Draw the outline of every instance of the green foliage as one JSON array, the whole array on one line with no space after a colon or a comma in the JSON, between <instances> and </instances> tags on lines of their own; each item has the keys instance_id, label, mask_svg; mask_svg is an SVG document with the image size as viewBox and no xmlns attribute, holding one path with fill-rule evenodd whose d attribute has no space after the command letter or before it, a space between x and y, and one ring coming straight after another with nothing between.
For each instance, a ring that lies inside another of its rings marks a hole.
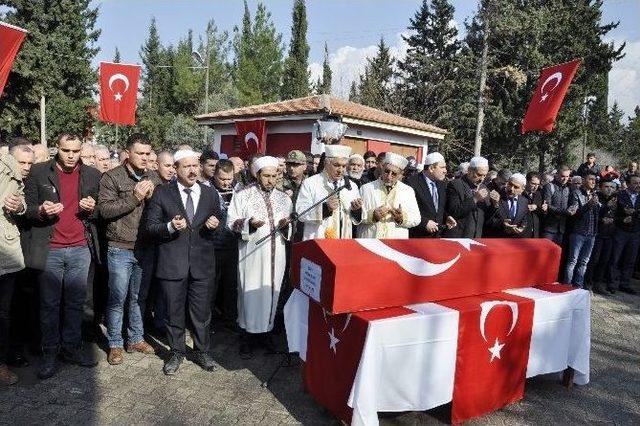
<instances>
[{"instance_id":1,"label":"green foliage","mask_svg":"<svg viewBox=\"0 0 640 426\"><path fill-rule=\"evenodd\" d=\"M309 96L309 77L308 66L309 46L306 39L307 27L305 0L295 0L292 15L292 33L288 56L284 62L284 67L281 90L281 99L288 99Z\"/></svg>"},{"instance_id":2,"label":"green foliage","mask_svg":"<svg viewBox=\"0 0 640 426\"><path fill-rule=\"evenodd\" d=\"M4 19L29 31L14 64L0 106L0 126L9 134L25 136L34 140L39 140L40 113L40 95L45 94L47 101L47 133L50 141L63 132L85 133L91 125L91 118L88 112L93 103L92 97L98 76L91 66L91 61L100 49L94 46L101 31L94 29L99 9L91 7L91 0L13 0L15 1L0 1L0 5L9 7Z\"/></svg>"},{"instance_id":3,"label":"green foliage","mask_svg":"<svg viewBox=\"0 0 640 426\"><path fill-rule=\"evenodd\" d=\"M364 72L360 77L356 96L359 102L365 105L391 112L398 112L400 108L398 97L394 94L394 71L395 61L391 55L390 50L382 37L377 47L378 49L376 55L372 58L368 59Z\"/></svg>"}]
</instances>

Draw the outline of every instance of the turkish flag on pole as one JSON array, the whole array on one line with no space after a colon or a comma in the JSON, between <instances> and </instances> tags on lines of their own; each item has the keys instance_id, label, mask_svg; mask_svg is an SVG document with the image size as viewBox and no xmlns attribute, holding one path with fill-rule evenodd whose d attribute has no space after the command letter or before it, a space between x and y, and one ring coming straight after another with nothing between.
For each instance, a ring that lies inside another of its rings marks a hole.
<instances>
[{"instance_id":1,"label":"turkish flag on pole","mask_svg":"<svg viewBox=\"0 0 640 426\"><path fill-rule=\"evenodd\" d=\"M100 120L106 122L124 125L136 125L135 115L137 104L138 83L140 74L140 66L132 64L125 64L106 62L100 62Z\"/></svg>"},{"instance_id":2,"label":"turkish flag on pole","mask_svg":"<svg viewBox=\"0 0 640 426\"><path fill-rule=\"evenodd\" d=\"M541 72L535 91L529 105L522 124L521 133L538 130L544 132L552 132L558 112L563 102L564 98L582 60L576 58L575 60L545 68Z\"/></svg>"},{"instance_id":3,"label":"turkish flag on pole","mask_svg":"<svg viewBox=\"0 0 640 426\"><path fill-rule=\"evenodd\" d=\"M247 159L253 155L259 153L264 154L266 149L266 122L263 118L258 120L244 121L236 121L235 123L237 135L240 143L238 154L242 159Z\"/></svg>"},{"instance_id":4,"label":"turkish flag on pole","mask_svg":"<svg viewBox=\"0 0 640 426\"><path fill-rule=\"evenodd\" d=\"M10 72L15 58L24 40L27 31L21 28L2 22L0 22L0 93L4 92L4 88Z\"/></svg>"}]
</instances>

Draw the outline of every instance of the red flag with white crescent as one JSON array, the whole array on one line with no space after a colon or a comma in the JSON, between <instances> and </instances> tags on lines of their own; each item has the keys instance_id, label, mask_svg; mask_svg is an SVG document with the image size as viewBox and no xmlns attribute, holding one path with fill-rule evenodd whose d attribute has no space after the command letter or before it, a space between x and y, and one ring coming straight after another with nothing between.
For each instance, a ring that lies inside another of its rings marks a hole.
<instances>
[{"instance_id":1,"label":"red flag with white crescent","mask_svg":"<svg viewBox=\"0 0 640 426\"><path fill-rule=\"evenodd\" d=\"M2 22L0 22L0 93L2 93L13 65L16 56L25 38L27 31L21 28Z\"/></svg>"},{"instance_id":2,"label":"red flag with white crescent","mask_svg":"<svg viewBox=\"0 0 640 426\"><path fill-rule=\"evenodd\" d=\"M264 154L266 150L266 122L263 118L258 120L244 121L236 121L235 124L237 136L239 140L239 148L236 153L240 157L243 159L247 159L257 153Z\"/></svg>"},{"instance_id":3,"label":"red flag with white crescent","mask_svg":"<svg viewBox=\"0 0 640 426\"><path fill-rule=\"evenodd\" d=\"M138 82L140 75L140 66L133 64L126 64L106 62L100 62L100 120L109 123L125 125L135 125L136 121L135 116L137 105Z\"/></svg>"},{"instance_id":4,"label":"red flag with white crescent","mask_svg":"<svg viewBox=\"0 0 640 426\"><path fill-rule=\"evenodd\" d=\"M573 79L582 61L580 58L575 60L545 68L541 72L537 85L527 110L522 125L521 134L532 131L552 132L558 112L561 107L566 94Z\"/></svg>"}]
</instances>

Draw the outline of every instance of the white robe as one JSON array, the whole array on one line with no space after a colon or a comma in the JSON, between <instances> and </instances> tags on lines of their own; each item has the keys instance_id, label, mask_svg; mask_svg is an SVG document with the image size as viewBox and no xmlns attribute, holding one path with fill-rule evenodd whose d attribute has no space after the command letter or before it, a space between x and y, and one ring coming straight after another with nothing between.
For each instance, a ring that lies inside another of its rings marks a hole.
<instances>
[{"instance_id":1,"label":"white robe","mask_svg":"<svg viewBox=\"0 0 640 426\"><path fill-rule=\"evenodd\" d=\"M351 181L351 190L345 189L339 191L340 207L334 211L333 215L323 219L322 214L322 203L299 218L304 224L303 240L330 238L352 238L352 226L361 223L351 215L351 202L356 199L361 198L356 184ZM296 203L296 211L298 215L329 194L334 188L333 183L325 173L319 173L304 180L300 188ZM337 182L339 187L344 184L344 178Z\"/></svg>"},{"instance_id":2,"label":"white robe","mask_svg":"<svg viewBox=\"0 0 640 426\"><path fill-rule=\"evenodd\" d=\"M243 219L244 223L238 247L239 254L238 277L238 325L249 333L263 333L272 330L286 263L285 238L280 232L256 246L257 241L271 232L281 219L289 217L293 208L291 200L288 195L277 189L272 190L269 196L271 215L268 209L263 191L253 184L234 194L228 210L227 225L231 230L236 220ZM249 221L252 217L266 223L251 234L250 232Z\"/></svg>"},{"instance_id":3,"label":"white robe","mask_svg":"<svg viewBox=\"0 0 640 426\"><path fill-rule=\"evenodd\" d=\"M360 191L363 202L363 212L362 221L357 230L358 238L370 238L405 239L409 237L408 229L417 226L420 222L421 218L419 209L413 188L399 181L395 185L388 193L383 182L379 179L362 186ZM397 224L390 213L379 222L374 222L373 217L374 210L381 206L386 206L394 209L401 206L403 214L403 220L401 224Z\"/></svg>"}]
</instances>

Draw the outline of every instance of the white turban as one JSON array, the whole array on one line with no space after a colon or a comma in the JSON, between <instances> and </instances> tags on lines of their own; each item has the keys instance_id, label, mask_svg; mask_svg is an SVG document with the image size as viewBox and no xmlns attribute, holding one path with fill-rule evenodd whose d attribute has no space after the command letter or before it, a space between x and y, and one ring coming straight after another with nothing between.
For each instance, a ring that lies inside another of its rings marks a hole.
<instances>
[{"instance_id":1,"label":"white turban","mask_svg":"<svg viewBox=\"0 0 640 426\"><path fill-rule=\"evenodd\" d=\"M399 168L402 170L404 170L408 164L408 160L404 157L398 154L391 152L387 152L385 155L383 162Z\"/></svg>"},{"instance_id":2,"label":"white turban","mask_svg":"<svg viewBox=\"0 0 640 426\"><path fill-rule=\"evenodd\" d=\"M472 158L471 159L469 163L469 167L476 169L480 167L484 168L488 168L489 166L488 160L485 158L480 156L476 156Z\"/></svg>"},{"instance_id":3,"label":"white turban","mask_svg":"<svg viewBox=\"0 0 640 426\"><path fill-rule=\"evenodd\" d=\"M349 146L343 145L325 145L325 154L326 158L349 158L349 157L353 149Z\"/></svg>"},{"instance_id":4,"label":"white turban","mask_svg":"<svg viewBox=\"0 0 640 426\"><path fill-rule=\"evenodd\" d=\"M511 175L510 180L523 186L526 185L526 176L520 173L515 173Z\"/></svg>"},{"instance_id":5,"label":"white turban","mask_svg":"<svg viewBox=\"0 0 640 426\"><path fill-rule=\"evenodd\" d=\"M362 155L355 153L357 154L352 154L349 158L350 163L353 160L357 160L363 164L364 164L364 158Z\"/></svg>"},{"instance_id":6,"label":"white turban","mask_svg":"<svg viewBox=\"0 0 640 426\"><path fill-rule=\"evenodd\" d=\"M426 157L424 164L427 166L437 163L441 162L445 162L445 158L438 152L433 152L429 154Z\"/></svg>"},{"instance_id":7,"label":"white turban","mask_svg":"<svg viewBox=\"0 0 640 426\"><path fill-rule=\"evenodd\" d=\"M198 158L200 154L192 150L188 149L182 149L184 150L179 150L175 152L174 157L174 162L176 163L185 158Z\"/></svg>"},{"instance_id":8,"label":"white turban","mask_svg":"<svg viewBox=\"0 0 640 426\"><path fill-rule=\"evenodd\" d=\"M267 167L272 167L276 168L279 166L279 162L278 158L270 156L265 156L257 158L253 161L252 166L252 170L254 174L257 174L262 168Z\"/></svg>"}]
</instances>

